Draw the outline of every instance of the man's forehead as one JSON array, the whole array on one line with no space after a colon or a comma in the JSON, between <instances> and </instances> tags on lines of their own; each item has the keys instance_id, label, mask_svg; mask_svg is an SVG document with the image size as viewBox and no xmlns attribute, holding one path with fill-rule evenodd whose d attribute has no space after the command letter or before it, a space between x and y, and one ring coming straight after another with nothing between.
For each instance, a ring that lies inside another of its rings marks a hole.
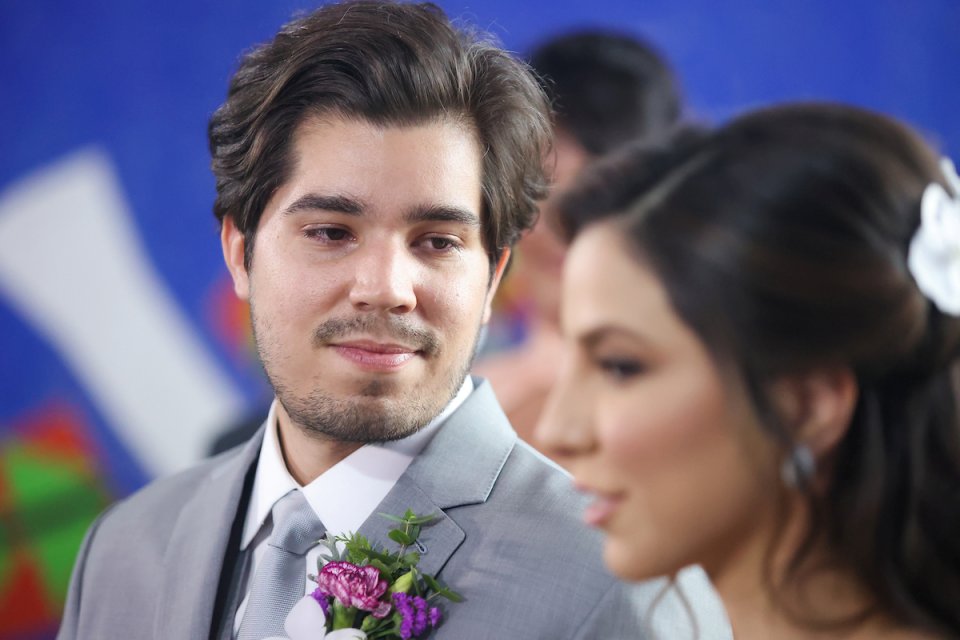
<instances>
[{"instance_id":1,"label":"man's forehead","mask_svg":"<svg viewBox=\"0 0 960 640\"><path fill-rule=\"evenodd\" d=\"M304 131L312 128L342 125L363 125L382 132L393 130L409 130L437 125L450 127L451 132L457 131L470 137L481 147L481 141L476 124L469 115L458 110L443 111L427 114L411 114L407 116L381 117L370 117L364 114L354 113L333 109L323 110L311 109L301 117L294 130L293 140L297 140L301 138Z\"/></svg>"},{"instance_id":2,"label":"man's forehead","mask_svg":"<svg viewBox=\"0 0 960 640\"><path fill-rule=\"evenodd\" d=\"M410 222L441 220L479 227L483 225L483 160L472 129L458 119L441 117L412 122L382 123L359 117L350 117L337 113L311 115L295 129L289 171L278 191L278 208L287 215L320 210L358 217L369 215L387 207Z\"/></svg>"}]
</instances>

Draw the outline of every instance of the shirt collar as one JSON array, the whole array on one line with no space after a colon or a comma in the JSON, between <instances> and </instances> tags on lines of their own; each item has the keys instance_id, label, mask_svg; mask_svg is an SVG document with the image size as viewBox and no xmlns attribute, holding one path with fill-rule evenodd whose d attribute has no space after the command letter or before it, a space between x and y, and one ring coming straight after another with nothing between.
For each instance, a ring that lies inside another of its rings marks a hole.
<instances>
[{"instance_id":1,"label":"shirt collar","mask_svg":"<svg viewBox=\"0 0 960 640\"><path fill-rule=\"evenodd\" d=\"M337 534L357 531L391 489L415 457L424 449L439 427L472 393L474 387L471 377L467 376L456 395L437 417L416 433L399 440L382 443L366 444L333 466L306 486L301 487L289 473L282 456L277 431L276 400L271 404L241 541L241 549L247 548L263 525L276 502L290 491L299 488L328 531Z\"/></svg>"}]
</instances>

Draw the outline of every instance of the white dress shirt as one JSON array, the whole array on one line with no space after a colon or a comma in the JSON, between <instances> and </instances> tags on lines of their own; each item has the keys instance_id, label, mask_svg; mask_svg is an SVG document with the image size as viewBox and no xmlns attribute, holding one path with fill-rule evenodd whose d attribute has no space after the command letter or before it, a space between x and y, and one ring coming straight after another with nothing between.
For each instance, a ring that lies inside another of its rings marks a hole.
<instances>
[{"instance_id":1,"label":"white dress shirt","mask_svg":"<svg viewBox=\"0 0 960 640\"><path fill-rule=\"evenodd\" d=\"M273 529L266 521L275 503L292 489L301 490L329 534L336 535L356 532L393 487L415 457L422 451L444 420L464 402L474 389L472 379L468 375L457 394L438 416L422 429L403 439L384 443L366 444L342 460L304 487L289 474L282 455L277 432L276 399L271 406L241 538L241 551L252 549L252 557L243 590L244 596L234 619L234 638L238 632L246 607L253 576L266 550L265 545ZM317 559L324 548L315 546L306 553L306 574L317 574ZM304 595L311 593L316 585L305 576Z\"/></svg>"}]
</instances>

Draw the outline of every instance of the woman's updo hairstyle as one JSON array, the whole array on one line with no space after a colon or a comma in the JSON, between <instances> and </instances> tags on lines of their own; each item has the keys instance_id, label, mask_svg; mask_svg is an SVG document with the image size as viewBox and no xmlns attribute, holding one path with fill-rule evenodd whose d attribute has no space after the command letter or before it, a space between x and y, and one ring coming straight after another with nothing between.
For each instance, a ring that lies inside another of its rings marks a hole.
<instances>
[{"instance_id":1,"label":"woman's updo hairstyle","mask_svg":"<svg viewBox=\"0 0 960 640\"><path fill-rule=\"evenodd\" d=\"M860 392L852 421L830 462L825 491L806 491L814 518L808 536L791 566L795 571L814 542L825 542L841 566L852 569L875 596L876 606L910 625L955 637L960 633L960 444L955 382L960 339L960 318L943 313L922 293L907 266L908 249L919 225L922 194L931 183L939 183L956 199L940 168L939 157L908 127L882 115L841 105L807 104L769 108L748 114L711 133L689 136L654 147L631 147L599 164L561 204L561 224L568 238L605 216L623 232L625 247L660 278L679 317L698 334L722 370L735 372L745 384L757 413L788 455L794 439L771 406L770 383L782 377L834 366L849 367L856 376Z\"/></svg>"}]
</instances>

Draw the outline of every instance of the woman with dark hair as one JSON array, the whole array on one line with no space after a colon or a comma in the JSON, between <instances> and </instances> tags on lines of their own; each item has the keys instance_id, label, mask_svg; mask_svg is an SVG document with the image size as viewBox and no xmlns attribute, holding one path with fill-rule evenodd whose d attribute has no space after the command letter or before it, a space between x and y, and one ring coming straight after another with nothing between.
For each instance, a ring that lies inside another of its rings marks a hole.
<instances>
[{"instance_id":1,"label":"woman with dark hair","mask_svg":"<svg viewBox=\"0 0 960 640\"><path fill-rule=\"evenodd\" d=\"M960 343L960 181L949 161L942 161L908 128L886 117L851 107L812 104L771 108L746 115L716 131L657 149L631 149L598 166L565 201L563 220L572 244L564 277L563 321L568 350L561 379L536 434L545 451L572 471L580 488L596 497L584 519L606 531L605 558L610 569L627 580L674 573L688 564L702 564L718 589L739 639L842 638L960 638L960 425L955 384Z\"/></svg>"}]
</instances>

